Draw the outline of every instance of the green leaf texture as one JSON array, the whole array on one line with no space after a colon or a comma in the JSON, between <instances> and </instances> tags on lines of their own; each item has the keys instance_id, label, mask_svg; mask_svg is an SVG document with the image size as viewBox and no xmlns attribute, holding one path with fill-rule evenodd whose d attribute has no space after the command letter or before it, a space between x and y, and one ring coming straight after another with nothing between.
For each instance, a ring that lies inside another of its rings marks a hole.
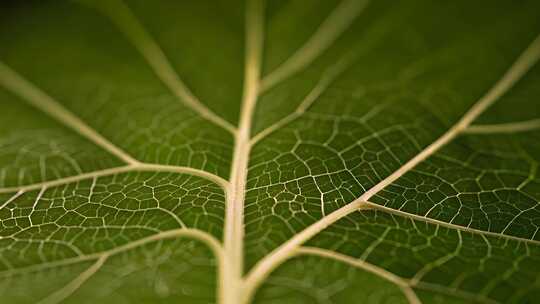
<instances>
[{"instance_id":1,"label":"green leaf texture","mask_svg":"<svg viewBox=\"0 0 540 304\"><path fill-rule=\"evenodd\" d=\"M344 303L537 303L540 296L540 38L540 1L487 1L249 0L145 1L141 0L7 1L0 3L0 303L112 303L331 304Z\"/></svg>"}]
</instances>

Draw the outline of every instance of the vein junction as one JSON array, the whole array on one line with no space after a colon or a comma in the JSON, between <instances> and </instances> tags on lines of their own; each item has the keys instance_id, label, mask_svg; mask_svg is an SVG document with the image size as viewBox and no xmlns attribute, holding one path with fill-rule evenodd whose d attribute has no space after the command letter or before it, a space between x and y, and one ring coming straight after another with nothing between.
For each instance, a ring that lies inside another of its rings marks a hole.
<instances>
[{"instance_id":1,"label":"vein junction","mask_svg":"<svg viewBox=\"0 0 540 304\"><path fill-rule=\"evenodd\" d=\"M263 2L254 0L248 3L246 18L246 38L245 79L241 115L237 129L214 114L195 98L172 69L159 48L121 1L116 3L113 11L107 11L130 38L159 76L180 99L207 119L236 135L230 182L210 173L193 168L142 163L114 145L52 99L4 64L0 63L0 83L39 109L58 120L124 161L125 166L80 174L76 176L29 185L0 189L0 193L16 193L0 209L27 191L49 188L88 179L134 171L174 172L195 175L209 180L221 186L226 195L226 210L224 246L208 234L197 229L183 228L161 232L106 252L81 256L64 262L50 263L50 267L64 263L73 263L89 260L95 260L94 264L71 282L45 299L43 303L57 303L66 298L102 266L111 255L128 250L148 242L167 238L190 237L202 240L214 250L220 266L220 297L222 302L228 304L249 302L257 288L272 271L285 261L296 255L316 255L341 261L374 273L398 285L411 303L421 303L410 286L421 286L419 279L406 280L366 262L323 249L304 247L304 243L335 222L356 211L374 209L457 229L482 234L488 233L432 220L391 209L369 202L371 198L463 133L517 132L539 128L538 120L499 125L479 126L472 125L474 121L513 86L540 59L540 37L536 38L495 85L453 126L444 134L397 170L350 203L325 216L296 235L262 259L245 276L243 272L244 225L243 216L249 156L252 147L274 131L303 115L325 89L344 69L346 65L338 65L321 80L295 112L255 136L251 136L252 120L258 96L261 90L268 88L305 66L327 48L363 8L365 4L353 1L345 1L336 14L349 18L331 31L325 26L320 35L311 40L317 53L306 56L293 56L281 70L261 83L260 70L263 39ZM296 57L309 58L308 62L304 62Z\"/></svg>"},{"instance_id":2,"label":"vein junction","mask_svg":"<svg viewBox=\"0 0 540 304\"><path fill-rule=\"evenodd\" d=\"M247 289L252 291L279 265L291 257L297 248L330 225L350 214L359 210L372 208L372 204L367 203L369 199L419 164L425 160L465 131L472 123L472 122L509 90L540 58L540 36L538 36L520 56L496 84L464 114L462 118L444 134L397 170L367 191L357 199L329 214L306 228L289 240L282 244L268 255L262 259L251 269L246 278Z\"/></svg>"}]
</instances>

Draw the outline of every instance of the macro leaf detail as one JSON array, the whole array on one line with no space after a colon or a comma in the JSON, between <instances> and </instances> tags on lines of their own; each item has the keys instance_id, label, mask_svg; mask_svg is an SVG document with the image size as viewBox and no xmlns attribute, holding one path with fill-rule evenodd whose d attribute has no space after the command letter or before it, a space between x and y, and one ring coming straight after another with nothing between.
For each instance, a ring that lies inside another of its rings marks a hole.
<instances>
[{"instance_id":1,"label":"macro leaf detail","mask_svg":"<svg viewBox=\"0 0 540 304\"><path fill-rule=\"evenodd\" d=\"M534 303L540 292L540 104L540 7L536 1L417 2L352 0L330 1L213 1L78 0L74 1L10 1L0 4L0 222L0 303L221 303L225 304L272 303Z\"/></svg>"}]
</instances>

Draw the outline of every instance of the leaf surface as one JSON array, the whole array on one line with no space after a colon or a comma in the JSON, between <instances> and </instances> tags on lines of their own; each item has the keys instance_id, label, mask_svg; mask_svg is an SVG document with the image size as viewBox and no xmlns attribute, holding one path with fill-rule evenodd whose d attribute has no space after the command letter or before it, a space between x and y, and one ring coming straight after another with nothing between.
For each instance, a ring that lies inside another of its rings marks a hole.
<instances>
[{"instance_id":1,"label":"leaf surface","mask_svg":"<svg viewBox=\"0 0 540 304\"><path fill-rule=\"evenodd\" d=\"M540 35L540 7L536 1L475 1L431 2L346 0L336 1L156 1L78 1L3 2L0 23L0 294L5 303L338 303L534 303L540 291L540 180L537 173L540 160Z\"/></svg>"}]
</instances>

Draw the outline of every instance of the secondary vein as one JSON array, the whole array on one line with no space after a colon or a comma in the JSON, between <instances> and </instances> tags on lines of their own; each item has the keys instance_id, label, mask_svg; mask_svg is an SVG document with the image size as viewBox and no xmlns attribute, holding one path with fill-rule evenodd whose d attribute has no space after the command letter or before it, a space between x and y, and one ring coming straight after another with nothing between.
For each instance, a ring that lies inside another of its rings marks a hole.
<instances>
[{"instance_id":1,"label":"secondary vein","mask_svg":"<svg viewBox=\"0 0 540 304\"><path fill-rule=\"evenodd\" d=\"M198 99L184 83L180 77L176 72L160 47L125 3L121 0L110 0L108 1L92 2L88 5L93 6L110 18L113 22L126 36L148 63L154 72L167 87L187 106L209 121L234 134L236 128L230 123L219 116L212 111Z\"/></svg>"},{"instance_id":2,"label":"secondary vein","mask_svg":"<svg viewBox=\"0 0 540 304\"><path fill-rule=\"evenodd\" d=\"M352 213L362 209L371 209L372 207L366 202L377 193L392 183L447 144L460 134L479 116L504 94L535 65L540 57L540 34L524 51L486 94L482 97L465 113L461 119L439 138L389 176L381 181L358 198L324 217L309 226L281 245L257 263L247 275L246 283L250 289L255 289L266 276L280 264L292 256L297 247L340 219Z\"/></svg>"},{"instance_id":3,"label":"secondary vein","mask_svg":"<svg viewBox=\"0 0 540 304\"><path fill-rule=\"evenodd\" d=\"M264 92L307 66L324 52L353 22L356 18L368 5L369 0L343 0L326 19L322 22L320 26L304 45L299 49L281 65L263 79L261 83L261 92Z\"/></svg>"},{"instance_id":4,"label":"secondary vein","mask_svg":"<svg viewBox=\"0 0 540 304\"><path fill-rule=\"evenodd\" d=\"M67 126L78 133L117 157L129 164L138 164L138 161L120 148L116 146L88 125L82 120L69 111L58 102L0 61L0 84L32 105L46 114Z\"/></svg>"},{"instance_id":5,"label":"secondary vein","mask_svg":"<svg viewBox=\"0 0 540 304\"><path fill-rule=\"evenodd\" d=\"M51 180L33 184L12 187L0 188L0 193L23 192L40 189L44 187L48 188L67 184L87 179L111 175L137 171L160 172L168 172L194 175L211 181L216 183L224 190L228 188L229 182L214 174L201 170L189 167L167 165L144 163L137 163L139 164L116 167L93 171L54 180Z\"/></svg>"}]
</instances>

